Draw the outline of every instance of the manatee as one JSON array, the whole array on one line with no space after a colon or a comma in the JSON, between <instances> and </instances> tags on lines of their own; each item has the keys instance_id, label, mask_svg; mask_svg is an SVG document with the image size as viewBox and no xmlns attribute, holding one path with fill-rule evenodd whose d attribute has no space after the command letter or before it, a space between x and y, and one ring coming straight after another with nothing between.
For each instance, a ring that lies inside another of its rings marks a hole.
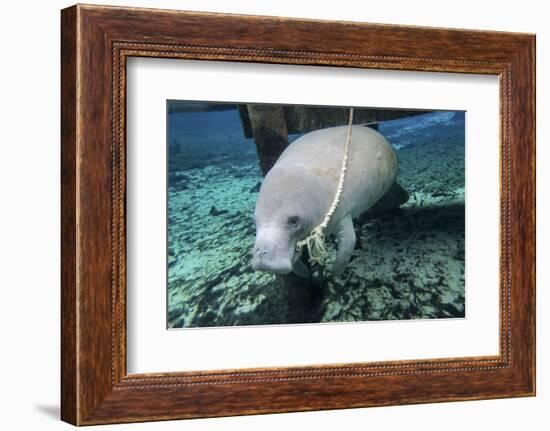
<instances>
[{"instance_id":1,"label":"manatee","mask_svg":"<svg viewBox=\"0 0 550 431\"><path fill-rule=\"evenodd\" d=\"M255 208L254 219L256 227L256 237L252 252L252 266L254 270L285 274L292 272L308 277L308 269L300 259L301 250L297 250L296 243L307 237L323 220L333 203L340 179L345 146L348 136L348 125L321 129L305 134L286 147L261 184ZM382 208L396 207L408 200L408 195L396 182L398 162L395 152L387 140L378 132L368 127L357 125L352 127L348 153L347 169L339 202L324 232L326 236L335 234L338 245L333 275L340 273L349 261L355 245L356 239L352 218L357 217L374 206Z\"/></svg>"}]
</instances>

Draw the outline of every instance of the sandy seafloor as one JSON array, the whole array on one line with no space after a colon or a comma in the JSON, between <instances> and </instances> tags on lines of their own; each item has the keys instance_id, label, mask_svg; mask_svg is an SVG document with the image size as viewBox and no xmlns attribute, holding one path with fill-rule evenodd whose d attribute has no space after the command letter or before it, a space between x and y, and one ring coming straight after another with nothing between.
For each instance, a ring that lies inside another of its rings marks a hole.
<instances>
[{"instance_id":1,"label":"sandy seafloor","mask_svg":"<svg viewBox=\"0 0 550 431\"><path fill-rule=\"evenodd\" d=\"M328 277L335 248L334 240L330 244L332 252L325 268L313 266L318 297L309 314L301 315L299 322L337 322L465 317L464 241L465 217L464 113L434 113L380 124L380 130L396 148L400 164L398 181L410 194L409 201L399 209L377 215L366 214L354 221L358 241L351 260L344 272L334 279ZM241 325L281 324L298 321L288 302L284 284L279 276L253 271L250 266L251 251L255 235L253 213L261 176L252 141L243 139L241 133L221 131L217 138L233 140L239 151L213 145L216 150L187 153L180 170L177 164L170 167L168 197L168 328ZM221 118L229 113L213 113ZM196 148L205 148L202 141Z\"/></svg>"}]
</instances>

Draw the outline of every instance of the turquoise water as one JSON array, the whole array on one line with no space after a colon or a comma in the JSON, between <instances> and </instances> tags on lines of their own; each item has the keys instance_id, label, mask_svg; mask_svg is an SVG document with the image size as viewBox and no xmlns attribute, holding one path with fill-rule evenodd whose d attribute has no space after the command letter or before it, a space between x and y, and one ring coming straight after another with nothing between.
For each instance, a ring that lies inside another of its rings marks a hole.
<instances>
[{"instance_id":1,"label":"turquoise water","mask_svg":"<svg viewBox=\"0 0 550 431\"><path fill-rule=\"evenodd\" d=\"M329 278L323 266L312 265L312 282L305 281L304 291L314 291L306 299L287 283L284 277L252 271L250 262L255 233L253 214L259 187L262 180L254 140L245 138L236 105L207 106L197 103L189 108L201 111L168 113L168 308L167 319L169 328L245 325L464 317L464 147L465 113L441 111L379 123L379 130L395 148L400 162L398 181L409 193L409 201L399 209L380 215L365 215L354 221L358 241L350 263L339 277ZM334 243L329 241L329 248L334 256ZM290 135L289 142L301 135Z\"/></svg>"}]
</instances>

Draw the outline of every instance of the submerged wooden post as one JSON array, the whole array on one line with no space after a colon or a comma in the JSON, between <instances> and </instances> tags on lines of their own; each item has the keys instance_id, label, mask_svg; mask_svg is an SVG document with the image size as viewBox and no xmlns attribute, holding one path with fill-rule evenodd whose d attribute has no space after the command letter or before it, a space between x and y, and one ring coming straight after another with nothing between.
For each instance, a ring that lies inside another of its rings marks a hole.
<instances>
[{"instance_id":1,"label":"submerged wooden post","mask_svg":"<svg viewBox=\"0 0 550 431\"><path fill-rule=\"evenodd\" d=\"M257 150L262 175L265 176L288 145L288 132L283 106L255 104L248 104L247 109L251 127ZM280 276L285 288L288 313L287 317L288 323L295 323L307 321L315 304L316 297L314 287L310 281L292 274Z\"/></svg>"},{"instance_id":2,"label":"submerged wooden post","mask_svg":"<svg viewBox=\"0 0 550 431\"><path fill-rule=\"evenodd\" d=\"M284 112L282 106L255 104L248 104L247 108L253 135L256 144L261 170L264 177L283 151L288 145L288 134Z\"/></svg>"}]
</instances>

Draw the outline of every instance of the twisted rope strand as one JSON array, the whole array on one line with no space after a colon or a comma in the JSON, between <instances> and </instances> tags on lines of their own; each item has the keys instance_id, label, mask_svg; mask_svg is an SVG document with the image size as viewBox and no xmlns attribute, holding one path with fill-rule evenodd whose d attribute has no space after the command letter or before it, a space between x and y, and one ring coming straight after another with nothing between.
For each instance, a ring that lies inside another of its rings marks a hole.
<instances>
[{"instance_id":1,"label":"twisted rope strand","mask_svg":"<svg viewBox=\"0 0 550 431\"><path fill-rule=\"evenodd\" d=\"M347 168L349 148L351 138L353 118L353 108L350 108L349 120L347 138L345 146L341 172L338 185L333 202L329 210L324 217L322 222L318 226L313 229L307 237L301 240L296 243L296 249L299 254L305 244L308 248L311 259L320 263L328 255L326 248L324 231L328 225L332 216L336 210L341 198Z\"/></svg>"}]
</instances>

